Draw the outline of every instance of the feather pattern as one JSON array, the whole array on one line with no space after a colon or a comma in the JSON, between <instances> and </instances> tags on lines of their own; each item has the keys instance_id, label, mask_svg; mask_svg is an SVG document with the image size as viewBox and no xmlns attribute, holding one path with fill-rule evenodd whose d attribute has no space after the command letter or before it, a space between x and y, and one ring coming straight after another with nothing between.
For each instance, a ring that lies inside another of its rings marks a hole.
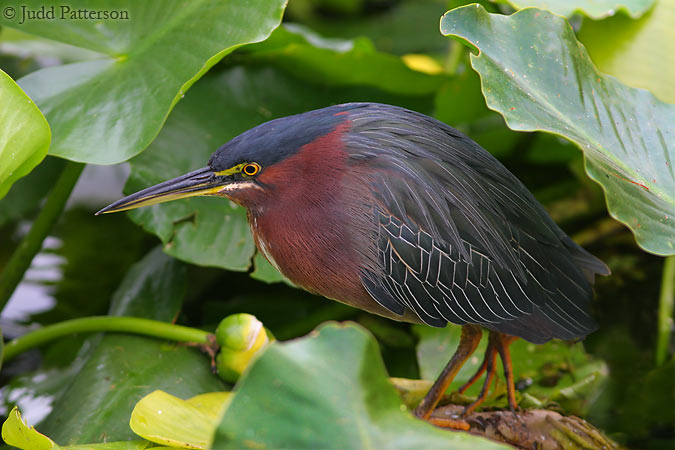
<instances>
[{"instance_id":1,"label":"feather pattern","mask_svg":"<svg viewBox=\"0 0 675 450\"><path fill-rule=\"evenodd\" d=\"M374 222L373 241L377 243L377 264L361 270L364 287L380 305L399 315L410 309L426 324L441 327L450 322L457 324L473 323L535 342L544 342L552 338L573 339L585 336L597 327L589 313L594 275L610 273L605 265L572 241L554 222L522 183L483 148L456 130L427 116L397 107L375 104L341 105L346 110L351 129L342 136L351 166L368 166L373 197L372 212Z\"/></svg>"}]
</instances>

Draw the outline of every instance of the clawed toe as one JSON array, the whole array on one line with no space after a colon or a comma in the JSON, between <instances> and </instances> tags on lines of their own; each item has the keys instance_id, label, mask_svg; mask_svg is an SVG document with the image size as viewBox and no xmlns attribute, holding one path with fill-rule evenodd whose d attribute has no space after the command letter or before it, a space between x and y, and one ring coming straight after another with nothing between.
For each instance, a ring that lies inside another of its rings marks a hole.
<instances>
[{"instance_id":1,"label":"clawed toe","mask_svg":"<svg viewBox=\"0 0 675 450\"><path fill-rule=\"evenodd\" d=\"M427 421L433 425L444 428L467 431L470 429L469 423L464 420L460 419L454 419L435 417L430 417Z\"/></svg>"}]
</instances>

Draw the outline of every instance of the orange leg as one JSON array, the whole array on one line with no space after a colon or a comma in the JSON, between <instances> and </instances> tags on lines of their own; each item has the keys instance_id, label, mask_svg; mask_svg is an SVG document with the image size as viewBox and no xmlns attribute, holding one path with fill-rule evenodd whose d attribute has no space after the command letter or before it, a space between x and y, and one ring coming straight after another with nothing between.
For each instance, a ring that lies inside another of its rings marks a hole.
<instances>
[{"instance_id":1,"label":"orange leg","mask_svg":"<svg viewBox=\"0 0 675 450\"><path fill-rule=\"evenodd\" d=\"M473 325L466 325L462 327L462 332L459 345L455 353L429 391L414 412L417 417L427 420L433 411L459 370L466 361L473 353L481 340L482 334L480 327ZM451 427L454 425L447 424Z\"/></svg>"},{"instance_id":2,"label":"orange leg","mask_svg":"<svg viewBox=\"0 0 675 450\"><path fill-rule=\"evenodd\" d=\"M480 404L482 404L487 397L492 382L496 373L495 364L497 353L496 344L495 340L499 338L496 333L490 332L488 347L487 347L483 364L479 370L479 375L483 370L483 366L485 367L486 377L483 386L479 395L474 402L467 406L465 408L462 414L465 417L472 413ZM477 378L475 374L473 378Z\"/></svg>"},{"instance_id":3,"label":"orange leg","mask_svg":"<svg viewBox=\"0 0 675 450\"><path fill-rule=\"evenodd\" d=\"M476 382L487 369L490 358L494 359L497 353L496 349L492 343L492 339L491 338L488 344L482 364L476 372L463 386L459 388L458 393L462 394L472 385Z\"/></svg>"},{"instance_id":4,"label":"orange leg","mask_svg":"<svg viewBox=\"0 0 675 450\"><path fill-rule=\"evenodd\" d=\"M497 350L503 363L504 375L507 385L507 391L509 407L513 412L518 408L515 396L515 388L509 346L517 337L499 333L496 340L497 344Z\"/></svg>"}]
</instances>

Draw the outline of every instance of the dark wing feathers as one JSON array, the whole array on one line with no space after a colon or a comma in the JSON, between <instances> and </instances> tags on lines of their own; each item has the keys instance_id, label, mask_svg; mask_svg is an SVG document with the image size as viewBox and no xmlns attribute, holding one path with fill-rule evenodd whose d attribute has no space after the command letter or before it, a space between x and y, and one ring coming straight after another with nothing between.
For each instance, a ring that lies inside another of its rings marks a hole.
<instances>
[{"instance_id":1,"label":"dark wing feathers","mask_svg":"<svg viewBox=\"0 0 675 450\"><path fill-rule=\"evenodd\" d=\"M459 324L475 323L535 342L544 342L552 338L572 339L585 336L597 327L589 313L593 275L609 273L607 267L572 241L552 220L528 190L490 154L461 133L429 117L399 108L382 105L365 105L349 110L352 128L343 138L354 164L368 164L373 177L370 181L376 203L373 207L377 231L373 233L378 246L376 269L363 270L363 284L377 302L400 316L409 308L430 326L443 326L448 322Z\"/></svg>"}]
</instances>

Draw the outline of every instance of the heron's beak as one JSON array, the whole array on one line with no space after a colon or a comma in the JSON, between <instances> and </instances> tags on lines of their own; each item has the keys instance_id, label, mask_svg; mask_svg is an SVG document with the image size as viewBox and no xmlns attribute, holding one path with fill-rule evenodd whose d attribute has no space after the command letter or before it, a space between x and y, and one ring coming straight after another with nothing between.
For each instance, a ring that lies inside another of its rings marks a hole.
<instances>
[{"instance_id":1,"label":"heron's beak","mask_svg":"<svg viewBox=\"0 0 675 450\"><path fill-rule=\"evenodd\" d=\"M217 176L210 167L205 167L192 172L145 189L130 195L107 206L96 213L96 215L127 210L188 197L211 195L216 195L226 185L232 182L232 178L221 176Z\"/></svg>"}]
</instances>

